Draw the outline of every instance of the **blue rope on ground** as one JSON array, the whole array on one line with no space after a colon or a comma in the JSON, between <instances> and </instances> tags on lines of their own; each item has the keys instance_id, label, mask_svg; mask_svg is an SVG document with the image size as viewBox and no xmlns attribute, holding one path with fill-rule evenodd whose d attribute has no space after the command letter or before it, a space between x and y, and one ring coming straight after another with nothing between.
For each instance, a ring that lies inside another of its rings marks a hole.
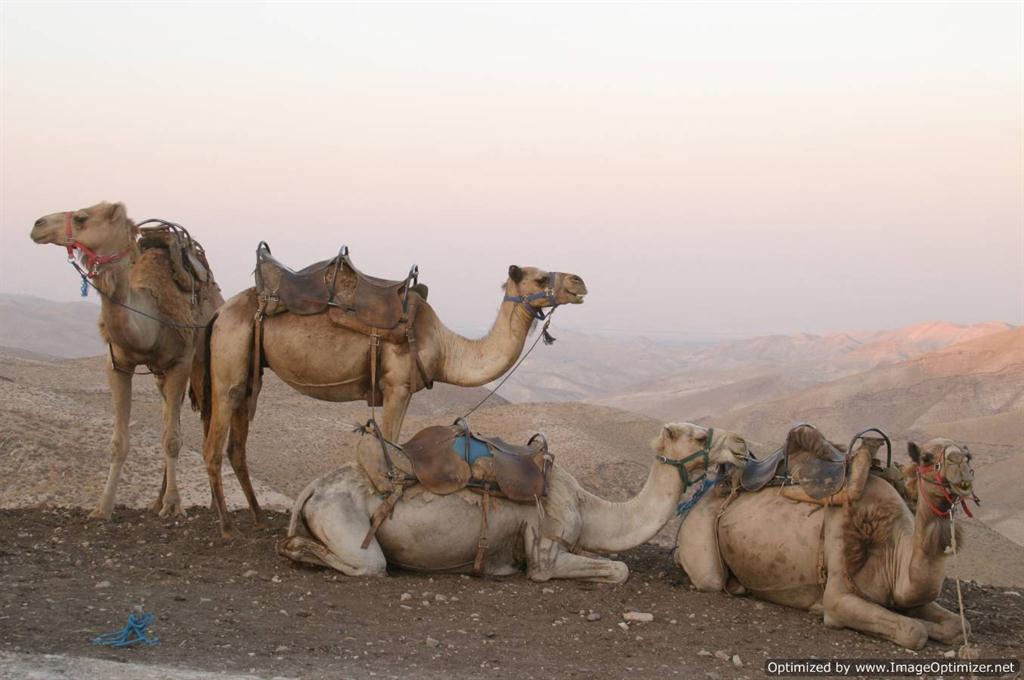
<instances>
[{"instance_id":1,"label":"blue rope on ground","mask_svg":"<svg viewBox=\"0 0 1024 680\"><path fill-rule=\"evenodd\" d=\"M129 614L127 625L119 631L102 634L92 640L92 644L96 645L109 646L121 648L141 644L149 646L159 644L159 638L148 635L146 629L154 621L154 615L150 613L145 613L140 609Z\"/></svg>"},{"instance_id":2,"label":"blue rope on ground","mask_svg":"<svg viewBox=\"0 0 1024 680\"><path fill-rule=\"evenodd\" d=\"M705 477L699 489L688 499L679 503L677 507L677 515L685 517L690 511L701 499L718 481L718 477Z\"/></svg>"}]
</instances>

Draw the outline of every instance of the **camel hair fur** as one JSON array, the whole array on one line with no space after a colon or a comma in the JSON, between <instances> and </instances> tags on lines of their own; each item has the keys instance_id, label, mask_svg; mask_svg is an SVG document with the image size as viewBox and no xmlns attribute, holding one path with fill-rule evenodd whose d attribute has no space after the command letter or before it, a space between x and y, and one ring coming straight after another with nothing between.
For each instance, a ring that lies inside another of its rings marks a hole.
<instances>
[{"instance_id":1,"label":"camel hair fur","mask_svg":"<svg viewBox=\"0 0 1024 680\"><path fill-rule=\"evenodd\" d=\"M930 638L948 645L961 638L960 617L935 603L944 582L944 565L953 530L951 511L955 504L972 495L973 475L970 455L965 446L940 437L920 446L910 441L907 449L918 473L916 506L912 510L891 483L874 474L869 475L861 497L851 505L823 507L787 500L776 487L740 493L730 502L722 495L708 494L685 519L678 532L676 560L699 590L750 594L761 599L822 614L826 627L847 628L882 637L908 649L921 649ZM809 427L802 435L810 449L822 435Z\"/></svg>"},{"instance_id":2,"label":"camel hair fur","mask_svg":"<svg viewBox=\"0 0 1024 680\"><path fill-rule=\"evenodd\" d=\"M512 265L502 289L504 297L490 332L481 339L469 340L448 329L425 300L417 300L418 311L413 322L418 359L430 380L462 386L481 386L503 375L517 360L540 310L552 304L552 298L536 295L551 289L555 304L580 304L588 291L580 276ZM219 510L221 534L225 539L234 535L231 520L226 508L221 477L222 452L228 439L228 456L258 525L262 514L249 480L245 451L250 416L254 413L256 397L251 383L254 319L258 306L256 291L252 287L227 301L212 323L207 352L214 359L209 362L210 401L204 408L211 424L203 448L215 504ZM341 402L371 398L368 336L334 324L327 314L303 316L286 312L263 320L262 343L264 364L293 389L322 401ZM410 344L381 341L379 391L383 398L381 429L387 440L397 441L412 394L427 386L410 356ZM523 300L531 296L537 297L528 302L507 299L513 297Z\"/></svg>"},{"instance_id":3,"label":"camel hair fur","mask_svg":"<svg viewBox=\"0 0 1024 680\"><path fill-rule=\"evenodd\" d=\"M102 339L109 345L110 359L107 374L113 405L112 455L105 488L91 516L110 519L121 470L128 454L133 372L139 366L150 368L162 398L164 473L160 492L152 507L162 516L184 514L175 474L181 445L180 412L187 389L194 407L204 401L205 354L205 325L224 301L210 271L204 281L196 281L194 305L191 292L182 291L173 278L171 259L166 248L140 248L137 239L140 230L127 216L125 204L104 202L74 211L49 214L36 220L30 238L38 244L83 246L100 259L93 263L86 263L87 251L80 251L81 263L89 268L94 286L101 294L99 329ZM164 324L155 319L165 320L176 326Z\"/></svg>"},{"instance_id":4,"label":"camel hair fur","mask_svg":"<svg viewBox=\"0 0 1024 680\"><path fill-rule=\"evenodd\" d=\"M657 455L641 492L625 502L610 502L585 490L567 470L556 463L549 472L548 493L535 504L494 498L488 516L488 549L482 573L496 576L513 574L525 568L530 579L543 582L554 578L620 583L629 578L628 566L620 561L577 554L578 550L599 553L616 553L647 542L672 518L686 486L679 469L671 464L707 448L709 465L739 464L748 452L744 439L733 433L717 430L708 448L708 429L688 423L666 424L651 444ZM481 525L481 495L465 489L444 496L425 492L398 502L391 517L382 523L366 550L361 548L375 510L383 502L359 464L349 463L309 484L295 501L287 537L277 544L279 554L300 562L329 567L351 576L385 576L388 564L417 572L472 573ZM684 464L691 477L704 469L705 461L698 457Z\"/></svg>"}]
</instances>

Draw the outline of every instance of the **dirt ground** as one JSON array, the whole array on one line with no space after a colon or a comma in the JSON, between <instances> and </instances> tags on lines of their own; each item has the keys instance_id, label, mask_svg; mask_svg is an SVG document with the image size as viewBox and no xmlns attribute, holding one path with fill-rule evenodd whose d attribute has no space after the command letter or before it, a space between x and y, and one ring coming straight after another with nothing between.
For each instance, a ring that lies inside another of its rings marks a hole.
<instances>
[{"instance_id":1,"label":"dirt ground","mask_svg":"<svg viewBox=\"0 0 1024 680\"><path fill-rule=\"evenodd\" d=\"M227 544L215 538L215 518L209 510L192 509L184 520L161 520L151 513L119 507L110 523L87 519L82 510L17 509L0 511L0 652L69 655L197 670L304 678L432 677L605 678L758 678L768 657L940 657L949 649L935 643L916 653L849 631L828 630L812 615L748 599L694 592L671 562L668 549L647 545L623 555L633 574L626 584L613 586L568 582L532 583L525 578L487 579L394 572L386 579L352 579L324 569L299 566L275 555L272 544L285 532L287 515L271 513L267 528L256 528L243 512L235 518L246 535ZM1024 598L1008 589L968 584L963 595L983 657L1021 656L1024 651ZM90 645L92 636L120 628L136 603L157 614L153 628L160 645L119 651ZM652 612L655 621L619 628L623 612ZM948 607L956 606L951 582L939 602Z\"/></svg>"}]
</instances>

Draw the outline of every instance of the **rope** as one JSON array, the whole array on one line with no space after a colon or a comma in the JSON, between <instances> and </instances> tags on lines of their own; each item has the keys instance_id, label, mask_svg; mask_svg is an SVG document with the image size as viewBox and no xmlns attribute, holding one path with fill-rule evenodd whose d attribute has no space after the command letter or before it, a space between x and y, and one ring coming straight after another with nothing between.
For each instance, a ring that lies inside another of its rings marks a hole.
<instances>
[{"instance_id":1,"label":"rope","mask_svg":"<svg viewBox=\"0 0 1024 680\"><path fill-rule=\"evenodd\" d=\"M498 391L502 386L516 371L528 357L536 347L539 341L543 338L550 337L547 332L554 314L554 310L548 314L541 331L530 347L514 366L489 393L467 412L462 417L467 418L471 415ZM546 340L544 344L550 344Z\"/></svg>"},{"instance_id":2,"label":"rope","mask_svg":"<svg viewBox=\"0 0 1024 680\"><path fill-rule=\"evenodd\" d=\"M82 279L82 290L85 291L90 287L113 304L117 305L130 311L155 321L163 325L184 330L197 330L206 328L205 324L200 325L180 324L157 317L123 303L115 300L109 295L97 287L89 280L87 275L73 259L68 261L74 268Z\"/></svg>"},{"instance_id":3,"label":"rope","mask_svg":"<svg viewBox=\"0 0 1024 680\"><path fill-rule=\"evenodd\" d=\"M955 579L961 627L964 643L959 652L960 658L964 658L969 648L969 643L966 619L964 612L964 607L961 583L959 576L959 566L957 560L958 552L956 534L956 526L955 519L956 506L954 505L950 510L951 547L953 552L954 559L954 563L957 573Z\"/></svg>"},{"instance_id":4,"label":"rope","mask_svg":"<svg viewBox=\"0 0 1024 680\"><path fill-rule=\"evenodd\" d=\"M92 645L107 646L122 648L140 644L151 646L159 643L159 638L147 634L147 628L153 621L155 617L152 613L144 613L141 607L136 607L129 615L127 625L119 631L102 634L92 640Z\"/></svg>"},{"instance_id":5,"label":"rope","mask_svg":"<svg viewBox=\"0 0 1024 680\"><path fill-rule=\"evenodd\" d=\"M702 484L692 496L687 500L678 503L676 514L684 518L707 493L719 481L718 477L705 477Z\"/></svg>"}]
</instances>

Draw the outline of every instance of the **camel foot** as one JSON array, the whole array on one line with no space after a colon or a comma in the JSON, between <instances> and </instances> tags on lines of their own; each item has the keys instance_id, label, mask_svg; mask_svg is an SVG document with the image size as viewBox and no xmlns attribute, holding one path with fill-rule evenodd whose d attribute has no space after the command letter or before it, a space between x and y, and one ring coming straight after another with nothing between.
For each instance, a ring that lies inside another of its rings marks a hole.
<instances>
[{"instance_id":1,"label":"camel foot","mask_svg":"<svg viewBox=\"0 0 1024 680\"><path fill-rule=\"evenodd\" d=\"M234 540L239 535L233 527L221 527L220 532L220 537L223 542L230 542Z\"/></svg>"},{"instance_id":2,"label":"camel foot","mask_svg":"<svg viewBox=\"0 0 1024 680\"><path fill-rule=\"evenodd\" d=\"M88 517L90 518L107 520L111 519L112 513L110 510L106 510L102 508L96 508L89 513Z\"/></svg>"},{"instance_id":3,"label":"camel foot","mask_svg":"<svg viewBox=\"0 0 1024 680\"><path fill-rule=\"evenodd\" d=\"M185 514L179 497L178 499L165 499L159 512L159 516L162 518L173 517L183 517Z\"/></svg>"},{"instance_id":4,"label":"camel foot","mask_svg":"<svg viewBox=\"0 0 1024 680\"><path fill-rule=\"evenodd\" d=\"M148 505L148 510L154 513L159 514L164 506L163 498L158 498Z\"/></svg>"}]
</instances>

